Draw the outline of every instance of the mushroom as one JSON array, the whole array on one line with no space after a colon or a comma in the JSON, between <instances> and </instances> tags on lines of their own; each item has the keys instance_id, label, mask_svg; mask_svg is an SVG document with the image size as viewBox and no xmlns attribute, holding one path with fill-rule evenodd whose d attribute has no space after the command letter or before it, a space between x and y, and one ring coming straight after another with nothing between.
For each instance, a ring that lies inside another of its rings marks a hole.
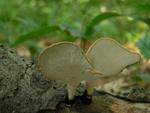
<instances>
[{"instance_id":1,"label":"mushroom","mask_svg":"<svg viewBox=\"0 0 150 113\"><path fill-rule=\"evenodd\" d=\"M47 78L51 80L62 80L67 83L68 97L71 101L73 99L75 95L76 89L80 82L85 80L86 81L92 82L89 86L90 92L92 92L92 90L93 86L91 86L93 82L92 81L96 79L98 79L99 76L92 76L95 75L99 75L98 72L94 73L92 72L95 72L93 68L86 57L82 50L77 46L71 43L66 42L62 42L53 45L44 50L45 51L41 53L39 57L38 63L40 67L40 69Z\"/></svg>"},{"instance_id":2,"label":"mushroom","mask_svg":"<svg viewBox=\"0 0 150 113\"><path fill-rule=\"evenodd\" d=\"M126 49L117 42L109 38L101 38L103 39L98 39L88 50L86 54L90 62L96 70L98 70L102 72L104 76L110 76L118 74L120 72L126 67L139 61L140 59L140 55L137 53L132 52L127 49Z\"/></svg>"},{"instance_id":3,"label":"mushroom","mask_svg":"<svg viewBox=\"0 0 150 113\"><path fill-rule=\"evenodd\" d=\"M130 51L121 46L120 44L115 41L111 39L105 39L100 39L95 42L89 49L86 54L85 56L84 52L77 46L72 43L66 42L57 43L49 47L42 52L39 57L38 63L40 67L40 69L47 78L51 80L62 80L67 83L68 97L71 101L74 97L76 92L77 85L78 86L81 81L86 81L87 89L88 94L91 95L95 86L96 82L95 81L103 77L115 75L122 71L125 67L134 63L135 63L140 60L140 55L136 53ZM104 76L99 76L99 75L103 75Z\"/></svg>"}]
</instances>

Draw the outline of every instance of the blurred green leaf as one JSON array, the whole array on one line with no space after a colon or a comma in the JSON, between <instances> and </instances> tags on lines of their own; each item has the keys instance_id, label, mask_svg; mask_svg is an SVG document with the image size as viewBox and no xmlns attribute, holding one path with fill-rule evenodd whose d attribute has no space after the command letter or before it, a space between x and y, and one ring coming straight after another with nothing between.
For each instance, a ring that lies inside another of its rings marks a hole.
<instances>
[{"instance_id":1,"label":"blurred green leaf","mask_svg":"<svg viewBox=\"0 0 150 113\"><path fill-rule=\"evenodd\" d=\"M63 32L66 36L67 37L73 38L69 40L74 40L76 38L81 36L81 35L80 31L78 31L70 27L58 26L44 26L46 27L42 27L38 29L32 31L22 35L18 37L12 45L12 46L16 46L25 42L29 40L32 40L36 38L43 38L42 36L46 35L52 32L54 32L58 30Z\"/></svg>"},{"instance_id":2,"label":"blurred green leaf","mask_svg":"<svg viewBox=\"0 0 150 113\"><path fill-rule=\"evenodd\" d=\"M148 12L150 11L150 4L139 4L137 7L139 11Z\"/></svg>"},{"instance_id":3,"label":"blurred green leaf","mask_svg":"<svg viewBox=\"0 0 150 113\"><path fill-rule=\"evenodd\" d=\"M67 24L62 25L60 26L62 30L66 32L67 35L68 33L68 35L73 37L74 38L79 38L83 36L83 34L81 30L77 29L74 28L74 27Z\"/></svg>"},{"instance_id":4,"label":"blurred green leaf","mask_svg":"<svg viewBox=\"0 0 150 113\"><path fill-rule=\"evenodd\" d=\"M140 20L144 22L149 26L150 26L150 18L148 17L146 18L141 18Z\"/></svg>"},{"instance_id":5,"label":"blurred green leaf","mask_svg":"<svg viewBox=\"0 0 150 113\"><path fill-rule=\"evenodd\" d=\"M150 83L150 74L146 73L141 73L143 74L138 74L133 77L133 80L136 82L140 82L144 81L146 83Z\"/></svg>"},{"instance_id":6,"label":"blurred green leaf","mask_svg":"<svg viewBox=\"0 0 150 113\"><path fill-rule=\"evenodd\" d=\"M18 37L12 45L12 46L16 46L28 40L29 40L41 37L41 36L51 33L49 32L53 32L57 30L60 30L60 27L58 26L44 26L46 27L42 27L36 30L34 30L32 31L22 35Z\"/></svg>"},{"instance_id":7,"label":"blurred green leaf","mask_svg":"<svg viewBox=\"0 0 150 113\"><path fill-rule=\"evenodd\" d=\"M149 26L150 26L150 17L146 17L138 16L131 16L134 20L138 22L139 21L143 22Z\"/></svg>"},{"instance_id":8,"label":"blurred green leaf","mask_svg":"<svg viewBox=\"0 0 150 113\"><path fill-rule=\"evenodd\" d=\"M140 51L146 59L149 59L150 57L150 37L146 37L148 36L145 37L140 39L138 43L138 47L140 50Z\"/></svg>"},{"instance_id":9,"label":"blurred green leaf","mask_svg":"<svg viewBox=\"0 0 150 113\"><path fill-rule=\"evenodd\" d=\"M85 34L86 36L91 34L93 32L93 28L98 24L103 21L113 17L122 16L120 14L113 12L104 12L106 13L102 13L98 15L93 19L92 20L86 28Z\"/></svg>"},{"instance_id":10,"label":"blurred green leaf","mask_svg":"<svg viewBox=\"0 0 150 113\"><path fill-rule=\"evenodd\" d=\"M142 80L142 78L141 77L136 75L137 76L133 76L132 80L136 82L141 82Z\"/></svg>"}]
</instances>

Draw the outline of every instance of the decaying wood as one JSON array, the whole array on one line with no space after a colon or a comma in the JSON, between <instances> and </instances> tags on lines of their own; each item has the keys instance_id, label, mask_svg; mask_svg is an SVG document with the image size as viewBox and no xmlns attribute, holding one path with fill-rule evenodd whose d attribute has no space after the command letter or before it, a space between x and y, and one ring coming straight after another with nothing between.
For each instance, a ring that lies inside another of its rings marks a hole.
<instances>
[{"instance_id":1,"label":"decaying wood","mask_svg":"<svg viewBox=\"0 0 150 113\"><path fill-rule=\"evenodd\" d=\"M43 77L41 73L38 69L36 65L30 60L21 57L17 55L15 51L2 45L0 45L0 113L70 113L124 113L149 113L150 111L150 103L138 102L138 103L134 101L135 102L128 101L125 99L120 99L111 95L104 93L100 93L93 97L93 99L91 103L87 105L82 103L80 99L75 99L72 106L68 106L63 102L67 96L66 85L61 81L49 81L44 78Z\"/></svg>"},{"instance_id":2,"label":"decaying wood","mask_svg":"<svg viewBox=\"0 0 150 113\"><path fill-rule=\"evenodd\" d=\"M109 95L104 93L105 94L101 94L97 96L94 96L91 104L87 105L79 106L75 106L75 109L80 113L150 113L150 104L148 103L135 103L123 100Z\"/></svg>"}]
</instances>

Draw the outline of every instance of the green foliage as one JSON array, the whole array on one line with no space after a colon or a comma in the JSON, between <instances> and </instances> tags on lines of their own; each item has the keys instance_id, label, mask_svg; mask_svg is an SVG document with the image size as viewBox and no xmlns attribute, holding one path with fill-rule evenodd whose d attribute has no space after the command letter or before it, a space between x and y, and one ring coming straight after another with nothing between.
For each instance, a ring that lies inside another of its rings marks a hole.
<instances>
[{"instance_id":1,"label":"green foliage","mask_svg":"<svg viewBox=\"0 0 150 113\"><path fill-rule=\"evenodd\" d=\"M100 14L93 18L95 19L91 20L91 21L87 27L86 28L85 34L86 36L91 34L93 30L94 27L104 20L106 20L113 17L120 16L122 16L120 14L112 12L108 12Z\"/></svg>"},{"instance_id":2,"label":"green foliage","mask_svg":"<svg viewBox=\"0 0 150 113\"><path fill-rule=\"evenodd\" d=\"M51 32L55 32L55 31L60 29L59 26L44 26L46 27L42 27L36 30L29 32L18 37L12 45L12 46L16 46L23 43L23 42L34 39L34 38L38 38L43 36Z\"/></svg>"},{"instance_id":3,"label":"green foliage","mask_svg":"<svg viewBox=\"0 0 150 113\"><path fill-rule=\"evenodd\" d=\"M144 74L138 74L133 77L133 81L137 82L141 82L150 83L150 74L146 73Z\"/></svg>"},{"instance_id":4,"label":"green foliage","mask_svg":"<svg viewBox=\"0 0 150 113\"><path fill-rule=\"evenodd\" d=\"M150 37L148 35L146 36L145 37L140 39L138 43L138 48L139 46L140 51L146 59L150 59Z\"/></svg>"},{"instance_id":5,"label":"green foliage","mask_svg":"<svg viewBox=\"0 0 150 113\"><path fill-rule=\"evenodd\" d=\"M104 20L106 20L113 17L120 16L118 13L110 12L105 12L107 13L103 13L97 16L92 20L91 21L87 27L84 29L86 29L85 33L82 33L82 31L78 31L74 29L69 26L65 25L57 26L45 26L40 28L24 34L18 37L12 45L12 46L16 46L23 43L23 42L34 39L35 38L43 37L45 35L49 34L50 32L54 32L58 30L63 31L61 32L66 31L68 36L68 34L72 37L76 38L80 38L88 36L92 33L93 29L96 25Z\"/></svg>"}]
</instances>

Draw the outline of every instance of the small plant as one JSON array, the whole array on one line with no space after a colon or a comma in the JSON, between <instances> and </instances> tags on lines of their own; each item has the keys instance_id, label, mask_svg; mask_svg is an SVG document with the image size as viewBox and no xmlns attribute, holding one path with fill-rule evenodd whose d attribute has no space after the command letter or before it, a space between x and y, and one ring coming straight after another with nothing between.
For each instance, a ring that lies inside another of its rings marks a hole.
<instances>
[{"instance_id":1,"label":"small plant","mask_svg":"<svg viewBox=\"0 0 150 113\"><path fill-rule=\"evenodd\" d=\"M96 31L94 30L95 26L96 26L103 21L114 17L114 18L119 16L123 16L123 15L113 12L106 12L99 14L92 19L87 25L81 27L84 29L75 29L71 26L62 24L53 25L49 25L49 24L38 28L26 33L24 33L14 40L10 45L14 47L19 45L24 44L32 48L31 52L33 52L32 50L34 49L36 53L39 53L39 49L38 45L36 46L32 44L30 44L34 42L32 41L34 41L41 38L43 39L44 37L45 36L45 38L49 38L45 35L50 35L48 34L53 33L56 35L57 35L58 30L61 34L61 38L66 41L71 41L80 40L82 47L83 50L85 45L85 44L87 40L91 39L94 36L92 36ZM28 42L30 42L31 40L31 43L29 44Z\"/></svg>"},{"instance_id":2,"label":"small plant","mask_svg":"<svg viewBox=\"0 0 150 113\"><path fill-rule=\"evenodd\" d=\"M99 79L102 77L115 75L122 71L124 68L139 61L140 59L140 55L136 53L134 53L126 49L119 44L115 41L111 39L107 38L103 38L105 39L100 39L95 42L89 49L86 54L76 45L72 43L65 42L57 43L49 47L42 52L39 57L38 62L40 69L47 78L51 80L62 80L67 83L68 97L71 101L74 98L77 86L78 86L81 81L86 81L87 85L87 91L90 96L93 92L93 88L95 87L95 81Z\"/></svg>"}]
</instances>

